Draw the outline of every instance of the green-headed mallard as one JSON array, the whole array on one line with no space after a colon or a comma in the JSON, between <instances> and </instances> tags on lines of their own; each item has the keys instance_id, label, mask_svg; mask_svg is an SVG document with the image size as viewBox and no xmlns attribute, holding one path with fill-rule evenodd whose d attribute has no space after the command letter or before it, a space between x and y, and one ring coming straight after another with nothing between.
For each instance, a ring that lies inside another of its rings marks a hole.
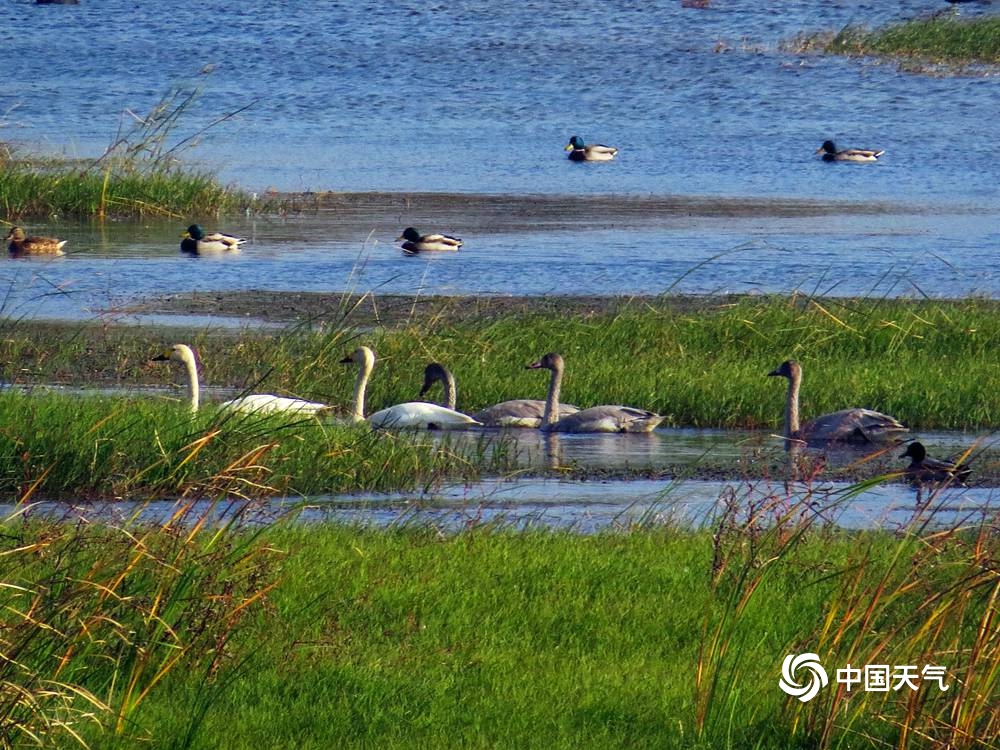
<instances>
[{"instance_id":1,"label":"green-headed mallard","mask_svg":"<svg viewBox=\"0 0 1000 750\"><path fill-rule=\"evenodd\" d=\"M785 377L788 381L785 414L784 437L789 441L812 442L844 442L863 443L892 441L909 430L892 416L864 408L849 408L817 417L799 425L799 393L802 377L802 368L796 360L788 360L767 375L773 377Z\"/></svg>"},{"instance_id":2,"label":"green-headed mallard","mask_svg":"<svg viewBox=\"0 0 1000 750\"><path fill-rule=\"evenodd\" d=\"M430 251L458 251L464 243L461 239L438 233L422 235L413 227L407 227L396 241L403 241L402 248L407 255L415 255L421 252Z\"/></svg>"},{"instance_id":3,"label":"green-headed mallard","mask_svg":"<svg viewBox=\"0 0 1000 750\"><path fill-rule=\"evenodd\" d=\"M9 241L8 250L10 255L16 257L30 255L65 255L62 249L67 241L54 238L37 236L28 237L22 227L12 227L4 241Z\"/></svg>"},{"instance_id":4,"label":"green-headed mallard","mask_svg":"<svg viewBox=\"0 0 1000 750\"><path fill-rule=\"evenodd\" d=\"M236 253L241 251L240 245L246 242L246 240L218 232L206 235L199 224L191 224L182 236L183 238L180 247L182 252L194 255L202 255L226 253Z\"/></svg>"},{"instance_id":5,"label":"green-headed mallard","mask_svg":"<svg viewBox=\"0 0 1000 750\"><path fill-rule=\"evenodd\" d=\"M870 162L875 162L884 152L884 150L849 149L837 150L833 141L825 140L815 153L822 153L822 160L829 161Z\"/></svg>"},{"instance_id":6,"label":"green-headed mallard","mask_svg":"<svg viewBox=\"0 0 1000 750\"><path fill-rule=\"evenodd\" d=\"M573 161L609 161L615 158L618 152L617 148L601 144L594 144L586 145L579 136L574 135L564 149L569 152L568 158Z\"/></svg>"},{"instance_id":7,"label":"green-headed mallard","mask_svg":"<svg viewBox=\"0 0 1000 750\"><path fill-rule=\"evenodd\" d=\"M910 480L916 482L935 482L956 481L963 484L971 474L971 468L960 461L956 462L931 458L927 456L926 450L922 443L916 441L909 444L900 458L911 457L911 461L904 471Z\"/></svg>"}]
</instances>

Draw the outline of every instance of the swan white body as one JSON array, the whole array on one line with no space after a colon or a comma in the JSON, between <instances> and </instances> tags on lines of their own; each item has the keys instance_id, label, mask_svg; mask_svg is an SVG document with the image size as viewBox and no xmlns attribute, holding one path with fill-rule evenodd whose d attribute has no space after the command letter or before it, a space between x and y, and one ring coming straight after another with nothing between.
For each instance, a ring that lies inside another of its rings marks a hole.
<instances>
[{"instance_id":1,"label":"swan white body","mask_svg":"<svg viewBox=\"0 0 1000 750\"><path fill-rule=\"evenodd\" d=\"M252 394L224 402L220 405L219 409L228 409L244 413L267 414L276 413L313 416L331 408L326 404L267 394ZM185 344L175 344L168 350L153 358L154 361L179 361L186 367L188 396L191 411L196 413L200 404L200 390L197 360L191 347Z\"/></svg>"},{"instance_id":2,"label":"swan white body","mask_svg":"<svg viewBox=\"0 0 1000 750\"><path fill-rule=\"evenodd\" d=\"M788 360L767 375L787 378L789 382L786 400L784 431L784 437L788 440L797 440L807 442L882 442L890 440L909 430L892 416L864 408L850 408L827 414L799 424L799 392L802 376L801 366L795 360Z\"/></svg>"},{"instance_id":3,"label":"swan white body","mask_svg":"<svg viewBox=\"0 0 1000 750\"><path fill-rule=\"evenodd\" d=\"M545 401L532 399L516 399L505 401L478 411L471 417L486 426L513 428L537 428L541 425L545 407ZM445 398L444 405L451 409L455 409L457 402L457 388L455 378L447 368L438 363L430 363L425 369L424 384L419 395L423 396L436 382L440 382L444 389ZM560 404L558 414L561 417L577 412L580 408L567 404Z\"/></svg>"},{"instance_id":4,"label":"swan white body","mask_svg":"<svg viewBox=\"0 0 1000 750\"><path fill-rule=\"evenodd\" d=\"M407 402L374 412L366 419L372 427L383 429L464 429L481 425L478 421L458 411L435 404L423 402ZM365 421L365 395L368 381L375 364L375 356L371 349L362 345L341 362L353 362L359 365L358 375L356 379L352 417L354 421Z\"/></svg>"},{"instance_id":5,"label":"swan white body","mask_svg":"<svg viewBox=\"0 0 1000 750\"><path fill-rule=\"evenodd\" d=\"M615 405L605 405L586 408L563 417L558 417L560 391L564 365L562 357L555 353L549 353L539 360L526 366L530 369L550 369L551 376L545 411L540 429L553 432L586 433L596 432L633 433L648 433L655 429L665 418L652 412L631 407Z\"/></svg>"}]
</instances>

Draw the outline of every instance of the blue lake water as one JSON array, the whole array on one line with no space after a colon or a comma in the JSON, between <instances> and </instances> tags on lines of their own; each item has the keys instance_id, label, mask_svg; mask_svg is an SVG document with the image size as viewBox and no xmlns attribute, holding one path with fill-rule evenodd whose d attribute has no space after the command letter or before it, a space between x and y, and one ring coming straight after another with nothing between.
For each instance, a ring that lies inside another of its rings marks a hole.
<instances>
[{"instance_id":1,"label":"blue lake water","mask_svg":"<svg viewBox=\"0 0 1000 750\"><path fill-rule=\"evenodd\" d=\"M75 6L40 6L21 0L0 9L0 36L6 47L0 138L26 148L81 157L97 156L138 113L147 113L173 85L203 89L167 139L170 146L197 134L227 113L249 108L203 133L182 157L248 190L387 191L401 196L396 206L342 226L336 216L225 217L223 229L252 238L243 257L212 262L179 257L176 237L189 219L100 226L35 221L28 230L67 237L72 255L53 263L6 263L0 271L7 309L38 317L87 318L138 297L174 291L252 289L478 294L789 292L887 296L1000 296L1000 282L991 253L1000 243L997 202L1000 81L994 71L952 77L902 72L895 64L791 53L785 44L802 33L837 30L848 24L878 25L944 10L966 16L1000 11L990 2L950 6L938 0L885 3L808 0L713 2L708 9L682 8L681 3L533 2L432 4L216 2L83 2ZM407 206L407 191L501 194L656 196L668 195L887 202L895 208L876 215L841 214L794 218L709 215L660 222L611 210L557 227L530 218L504 231L470 217L467 208L429 213ZM457 256L404 259L393 241L406 224L459 234L467 245ZM871 165L824 164L813 152L825 137L845 146L885 148L883 160ZM573 133L620 147L616 162L571 164L561 148Z\"/></svg>"}]
</instances>

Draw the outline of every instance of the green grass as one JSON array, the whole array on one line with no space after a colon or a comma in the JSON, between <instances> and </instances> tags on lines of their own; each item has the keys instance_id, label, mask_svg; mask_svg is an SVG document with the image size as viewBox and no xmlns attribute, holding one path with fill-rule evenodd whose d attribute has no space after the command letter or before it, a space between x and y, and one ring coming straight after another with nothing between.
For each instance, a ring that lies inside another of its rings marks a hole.
<instances>
[{"instance_id":1,"label":"green grass","mask_svg":"<svg viewBox=\"0 0 1000 750\"><path fill-rule=\"evenodd\" d=\"M459 449L435 435L386 435L353 426L299 418L264 417L203 410L193 419L186 409L164 402L9 393L0 400L0 494L9 499L54 499L188 497L259 497L408 489L437 484L442 478L477 479L483 471L497 474L510 471L512 458L502 438L488 438Z\"/></svg>"},{"instance_id":2,"label":"green grass","mask_svg":"<svg viewBox=\"0 0 1000 750\"><path fill-rule=\"evenodd\" d=\"M223 656L208 679L194 648L150 690L117 737L93 723L79 728L92 747L295 748L411 747L872 748L908 737L907 747L985 748L1000 726L1000 646L995 627L998 610L998 539L988 528L902 534L852 533L802 526L788 513L784 521L743 523L723 518L714 533L650 527L587 536L568 531L514 532L490 526L451 535L420 528L369 529L279 524L238 548L266 552L267 565L247 591L268 591L228 633ZM952 690L857 695L848 703L830 687L808 705L787 699L776 686L784 654L815 650L829 669L847 663L944 664ZM5 583L37 586L39 564L22 568L26 550L46 528L7 521L0 560ZM107 670L91 676L85 661L73 662L78 685L92 693L107 682ZM62 575L85 577L92 558L73 559ZM82 527L57 533L102 538L107 532ZM234 562L229 558L215 574L221 582ZM143 544L157 549L154 532Z\"/></svg>"},{"instance_id":3,"label":"green grass","mask_svg":"<svg viewBox=\"0 0 1000 750\"><path fill-rule=\"evenodd\" d=\"M817 35L800 39L792 46L800 50L817 49L831 53L853 55L876 55L894 58L907 58L940 63L961 64L980 63L993 64L1000 63L1000 19L993 17L967 20L948 16L938 16L904 22L873 30L857 27L848 27L833 35Z\"/></svg>"},{"instance_id":4,"label":"green grass","mask_svg":"<svg viewBox=\"0 0 1000 750\"><path fill-rule=\"evenodd\" d=\"M49 159L18 158L0 161L0 210L7 222L19 222L29 219L47 219L51 217L86 219L112 217L137 217L154 215L178 217L209 216L242 208L250 199L243 192L222 186L214 177L206 173L165 167L141 170L127 169L103 163L84 165L77 163L59 163Z\"/></svg>"}]
</instances>

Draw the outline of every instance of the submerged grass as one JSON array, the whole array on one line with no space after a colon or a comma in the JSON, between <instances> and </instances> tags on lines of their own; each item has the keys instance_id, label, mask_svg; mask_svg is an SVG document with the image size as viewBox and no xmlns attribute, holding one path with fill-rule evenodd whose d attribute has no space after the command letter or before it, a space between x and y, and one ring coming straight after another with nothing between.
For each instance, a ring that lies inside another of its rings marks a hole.
<instances>
[{"instance_id":1,"label":"submerged grass","mask_svg":"<svg viewBox=\"0 0 1000 750\"><path fill-rule=\"evenodd\" d=\"M249 199L242 192L222 186L209 174L176 169L162 169L141 173L109 172L93 166L39 164L35 159L19 158L0 164L0 206L8 222L58 217L85 219L111 217L134 217L155 215L177 217L213 215L245 206Z\"/></svg>"},{"instance_id":2,"label":"submerged grass","mask_svg":"<svg viewBox=\"0 0 1000 750\"><path fill-rule=\"evenodd\" d=\"M819 50L830 53L850 55L873 55L961 65L968 64L1000 64L1000 19L993 17L970 19L963 19L941 14L926 18L917 19L873 30L851 26L835 34L823 34L803 37L786 46L798 51Z\"/></svg>"},{"instance_id":3,"label":"submerged grass","mask_svg":"<svg viewBox=\"0 0 1000 750\"><path fill-rule=\"evenodd\" d=\"M254 537L228 540L244 557L207 558L196 579L221 582L266 550L266 573L246 581L248 593L224 601L264 603L240 609L241 624L227 633L221 674L207 668L218 659L218 648L190 649L146 691L122 732L106 722L73 727L93 747L302 748L401 747L870 748L989 748L1000 721L1000 600L1000 539L991 525L932 531L915 524L903 533L847 532L811 524L812 513L776 497L748 509L738 490L712 530L644 526L587 536L569 530L517 532L493 525L452 533L411 526L383 529L279 524ZM4 529L3 579L33 589L51 556L25 564L26 551L56 535L79 538L88 555L66 556L62 575L103 569L117 532L85 527L50 527L9 519ZM834 681L834 669L864 662L945 666L948 692L929 682L886 694L854 690L849 697ZM812 702L802 704L779 691L778 679L786 653L817 652L832 681ZM72 657L64 681L101 697L108 671L93 675ZM160 548L177 549L178 541L149 530L132 533L147 551L136 562L161 560ZM88 655L117 647L111 640L90 642ZM195 548L213 538L207 529L188 535ZM217 627L226 622L224 607L206 619ZM173 623L200 622L188 610ZM144 602L143 587L128 592ZM39 623L49 612L35 609Z\"/></svg>"}]
</instances>

